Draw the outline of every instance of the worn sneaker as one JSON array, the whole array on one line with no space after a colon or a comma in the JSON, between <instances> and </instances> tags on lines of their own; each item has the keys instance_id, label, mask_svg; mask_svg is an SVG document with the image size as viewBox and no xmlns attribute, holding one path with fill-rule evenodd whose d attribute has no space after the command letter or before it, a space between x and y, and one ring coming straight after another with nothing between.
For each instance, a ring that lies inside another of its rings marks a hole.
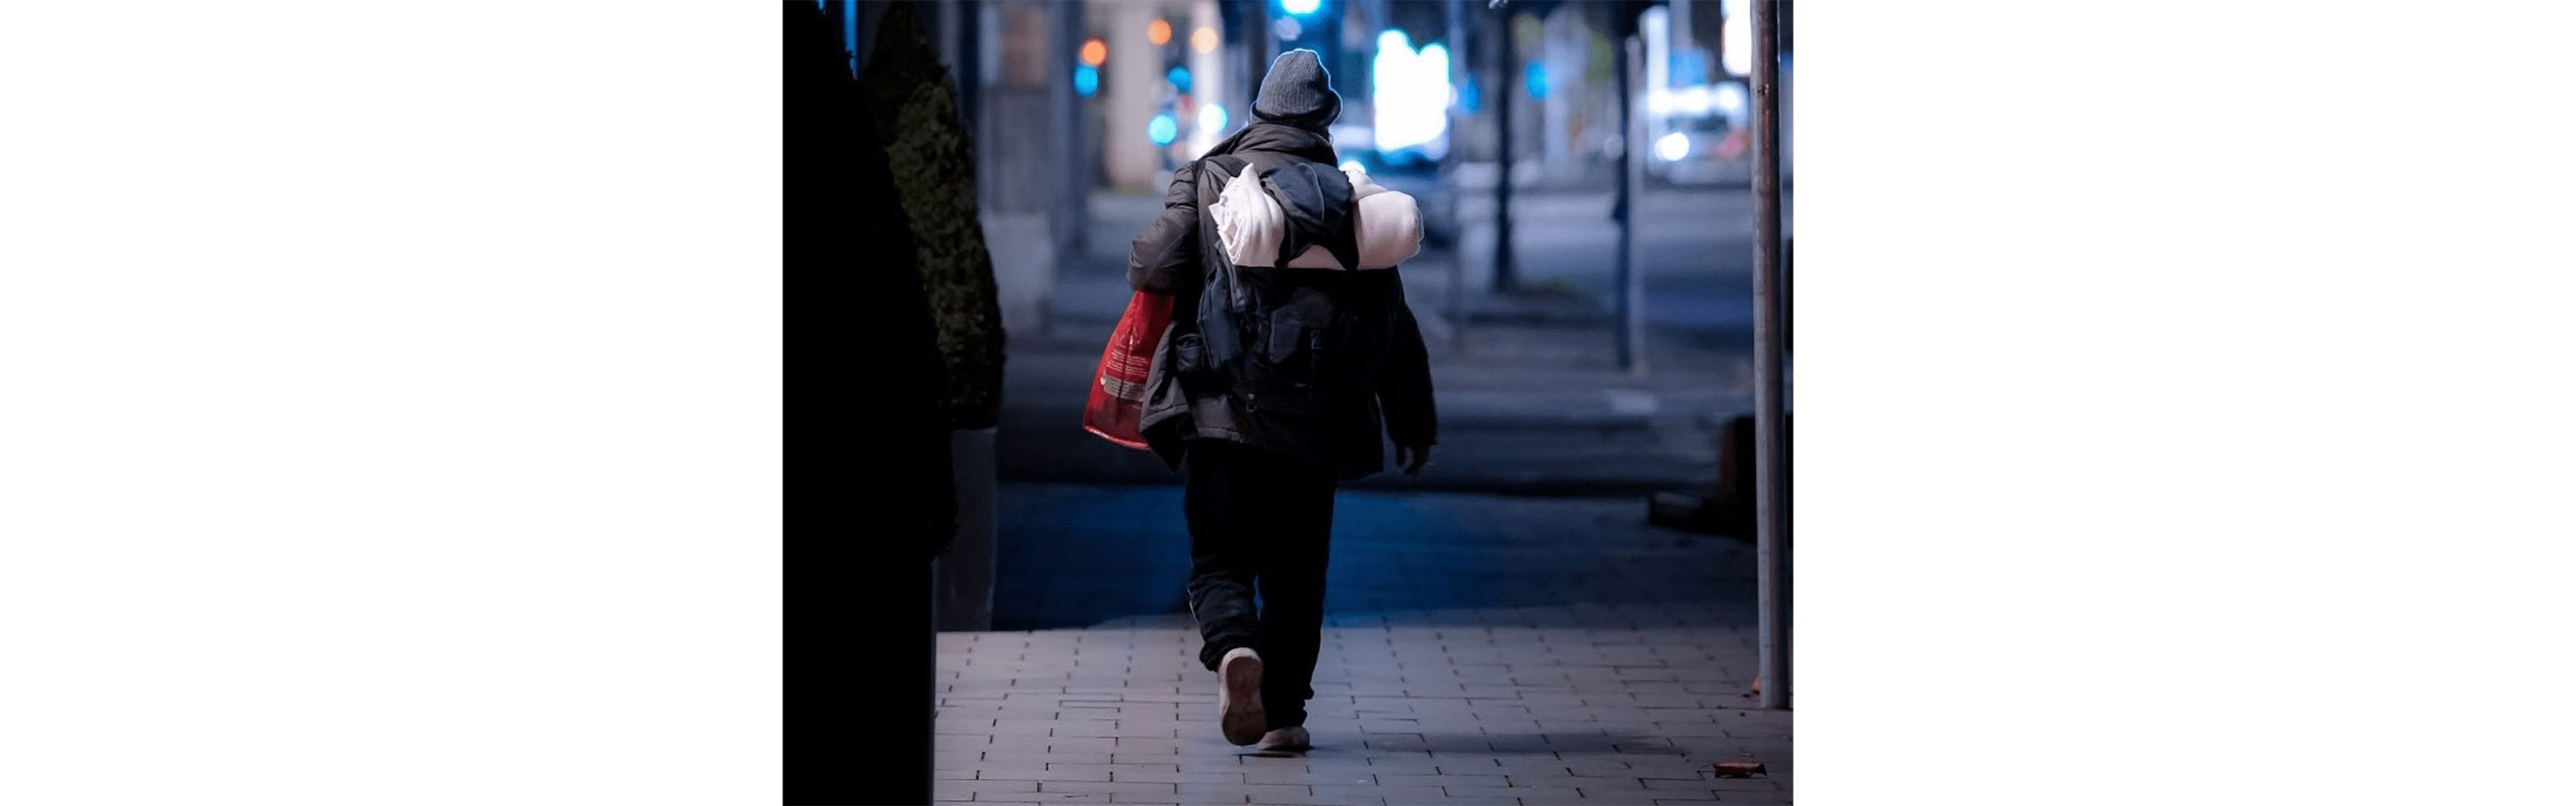
<instances>
[{"instance_id":1,"label":"worn sneaker","mask_svg":"<svg viewBox=\"0 0 2576 806\"><path fill-rule=\"evenodd\" d=\"M1261 738L1256 747L1258 751L1301 751L1310 749L1310 734L1304 726L1291 726L1270 731Z\"/></svg>"},{"instance_id":2,"label":"worn sneaker","mask_svg":"<svg viewBox=\"0 0 2576 806\"><path fill-rule=\"evenodd\" d=\"M1221 732L1230 743L1238 746L1249 745L1261 740L1267 725L1261 698L1262 662L1257 653L1249 648L1236 648L1226 653L1219 664L1220 688L1219 706Z\"/></svg>"}]
</instances>

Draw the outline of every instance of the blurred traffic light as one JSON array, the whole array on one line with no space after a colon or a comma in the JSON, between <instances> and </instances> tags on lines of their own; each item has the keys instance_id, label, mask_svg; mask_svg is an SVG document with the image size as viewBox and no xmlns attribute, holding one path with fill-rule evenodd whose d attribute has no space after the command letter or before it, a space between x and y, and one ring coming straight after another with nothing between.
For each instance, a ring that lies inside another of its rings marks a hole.
<instances>
[{"instance_id":1,"label":"blurred traffic light","mask_svg":"<svg viewBox=\"0 0 2576 806\"><path fill-rule=\"evenodd\" d=\"M1103 37L1091 36L1082 43L1078 50L1079 63L1073 70L1073 86L1080 97L1094 97L1102 86L1102 71L1107 59L1107 46Z\"/></svg>"}]
</instances>

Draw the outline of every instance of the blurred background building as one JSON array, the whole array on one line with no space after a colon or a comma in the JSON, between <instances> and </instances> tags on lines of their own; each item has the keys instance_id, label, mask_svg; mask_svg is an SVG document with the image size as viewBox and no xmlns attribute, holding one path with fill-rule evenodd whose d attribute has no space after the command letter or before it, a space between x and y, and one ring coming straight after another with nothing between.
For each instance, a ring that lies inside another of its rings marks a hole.
<instances>
[{"instance_id":1,"label":"blurred background building","mask_svg":"<svg viewBox=\"0 0 2576 806\"><path fill-rule=\"evenodd\" d=\"M1751 412L1753 327L1749 13L1742 0L1587 2L1449 0L959 0L919 6L976 138L978 196L1009 340L1004 405L998 430L999 580L992 625L1004 628L1072 624L1176 608L1186 555L1177 507L1179 478L1148 454L1115 447L1079 429L1081 411L1102 346L1127 301L1126 246L1156 209L1172 171L1246 123L1252 94L1276 53L1301 46L1320 52L1345 103L1333 133L1341 160L1420 200L1431 228L1424 253L1403 267L1408 295L1433 345L1443 440L1419 482L1389 473L1354 485L1361 491L1433 490L1482 495L1631 497L1641 523L1648 491L1708 485L1717 473L1717 437L1727 419ZM844 26L860 67L885 3L819 0ZM1793 186L1793 38L1782 29L1783 186ZM1626 236L1620 230L1622 156L1637 156ZM1632 278L1642 305L1619 304Z\"/></svg>"}]
</instances>

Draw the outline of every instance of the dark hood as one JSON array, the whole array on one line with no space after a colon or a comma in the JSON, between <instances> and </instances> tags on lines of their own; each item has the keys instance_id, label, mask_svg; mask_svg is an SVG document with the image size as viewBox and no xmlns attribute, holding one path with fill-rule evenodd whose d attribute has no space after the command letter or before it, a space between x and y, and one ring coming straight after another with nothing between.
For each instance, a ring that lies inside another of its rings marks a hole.
<instances>
[{"instance_id":1,"label":"dark hood","mask_svg":"<svg viewBox=\"0 0 2576 806\"><path fill-rule=\"evenodd\" d=\"M1276 123L1255 122L1215 145L1202 157L1237 153L1241 151L1264 151L1281 153L1331 165L1336 164L1336 155L1329 136L1315 131Z\"/></svg>"}]
</instances>

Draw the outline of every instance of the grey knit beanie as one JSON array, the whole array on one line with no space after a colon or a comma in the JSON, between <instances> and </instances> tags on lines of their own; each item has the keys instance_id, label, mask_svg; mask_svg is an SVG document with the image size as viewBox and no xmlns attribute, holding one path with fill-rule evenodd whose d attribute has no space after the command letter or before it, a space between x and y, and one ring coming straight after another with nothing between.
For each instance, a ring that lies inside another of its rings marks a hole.
<instances>
[{"instance_id":1,"label":"grey knit beanie","mask_svg":"<svg viewBox=\"0 0 2576 806\"><path fill-rule=\"evenodd\" d=\"M1322 131L1338 117L1341 101L1330 85L1330 77L1315 51L1301 48L1287 51L1276 58L1263 79L1252 107L1253 114L1259 120L1318 131Z\"/></svg>"}]
</instances>

